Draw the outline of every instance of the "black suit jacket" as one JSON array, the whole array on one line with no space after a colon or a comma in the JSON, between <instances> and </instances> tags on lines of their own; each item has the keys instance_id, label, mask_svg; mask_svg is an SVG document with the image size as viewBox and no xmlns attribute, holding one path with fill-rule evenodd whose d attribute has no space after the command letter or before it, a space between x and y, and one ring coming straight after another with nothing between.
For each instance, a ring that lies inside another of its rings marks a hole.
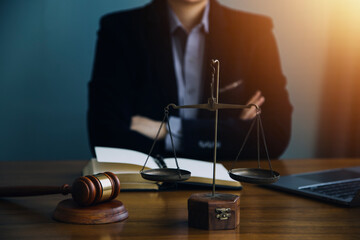
<instances>
[{"instance_id":1,"label":"black suit jacket","mask_svg":"<svg viewBox=\"0 0 360 240\"><path fill-rule=\"evenodd\" d=\"M95 146L106 146L128 148L148 153L153 140L129 129L132 115L141 115L156 120L162 120L165 106L171 103L177 104L178 99L166 5L166 1L156 0L147 6L133 10L113 13L105 16L101 19L92 78L89 84L88 128L91 148ZM221 6L216 1L210 0L209 33L206 37L205 56L206 69L203 90L203 104L210 96L210 65L211 59L217 59L221 62L220 75L220 88L241 79L243 84L219 95L219 102L224 103L245 104L257 89L267 98L262 108L262 118L270 156L274 158L280 156L288 145L290 135L292 110L286 89L286 80L282 73L277 49L272 30L271 20L266 17L234 10ZM198 120L183 120L183 137L185 145L184 151L178 154L179 156L194 157L203 159L212 158L212 148L207 148L200 144L213 141L214 124L213 119L214 113L202 110ZM238 120L240 112L236 110L219 110L219 158L234 158L241 145L250 126L250 122ZM246 158L256 157L256 134L252 134L241 157ZM158 141L154 153L165 154L163 141ZM177 115L177 111L171 111L171 115Z\"/></svg>"}]
</instances>

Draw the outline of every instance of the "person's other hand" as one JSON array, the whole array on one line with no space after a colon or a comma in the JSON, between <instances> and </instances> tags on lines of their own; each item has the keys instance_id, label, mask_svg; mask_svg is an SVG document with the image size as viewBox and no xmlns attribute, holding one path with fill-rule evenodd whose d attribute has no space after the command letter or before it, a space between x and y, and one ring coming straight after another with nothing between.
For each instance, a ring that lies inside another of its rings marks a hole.
<instances>
[{"instance_id":1,"label":"person's other hand","mask_svg":"<svg viewBox=\"0 0 360 240\"><path fill-rule=\"evenodd\" d=\"M250 120L256 117L256 107L254 106L250 107L252 108L247 108L242 111L239 117L242 120ZM247 105L250 104L255 104L260 107L265 101L265 97L263 96L262 95L260 91L256 91L256 92L247 103Z\"/></svg>"},{"instance_id":2,"label":"person's other hand","mask_svg":"<svg viewBox=\"0 0 360 240\"><path fill-rule=\"evenodd\" d=\"M137 115L132 117L131 122L130 129L146 136L152 139L155 139L157 133L160 127L161 123L160 121L155 121L146 117L145 117ZM158 139L164 139L167 133L166 124L164 123L160 131Z\"/></svg>"}]
</instances>

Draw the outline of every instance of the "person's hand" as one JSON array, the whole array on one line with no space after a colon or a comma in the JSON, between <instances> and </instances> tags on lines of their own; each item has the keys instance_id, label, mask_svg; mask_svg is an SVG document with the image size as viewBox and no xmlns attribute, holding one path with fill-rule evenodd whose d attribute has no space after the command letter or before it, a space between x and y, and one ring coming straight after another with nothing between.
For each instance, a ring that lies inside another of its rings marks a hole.
<instances>
[{"instance_id":1,"label":"person's hand","mask_svg":"<svg viewBox=\"0 0 360 240\"><path fill-rule=\"evenodd\" d=\"M250 120L256 117L256 107L254 106L250 107L252 108L247 108L242 111L239 117L242 120ZM250 104L255 104L260 107L265 101L265 97L263 96L262 95L260 91L256 91L256 92L247 103L247 105Z\"/></svg>"},{"instance_id":2,"label":"person's hand","mask_svg":"<svg viewBox=\"0 0 360 240\"><path fill-rule=\"evenodd\" d=\"M157 133L160 127L161 123L160 121L155 121L146 117L145 117L137 115L132 117L131 122L130 129L146 136L152 139L155 139ZM161 129L159 134L158 139L164 139L167 133L166 124L164 123Z\"/></svg>"}]
</instances>

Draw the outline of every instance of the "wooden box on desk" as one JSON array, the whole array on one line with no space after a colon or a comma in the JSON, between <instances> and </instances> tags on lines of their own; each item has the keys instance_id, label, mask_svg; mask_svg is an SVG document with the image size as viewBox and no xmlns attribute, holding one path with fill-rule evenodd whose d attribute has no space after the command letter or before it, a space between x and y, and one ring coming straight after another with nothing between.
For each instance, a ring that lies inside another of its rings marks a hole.
<instances>
[{"instance_id":1,"label":"wooden box on desk","mask_svg":"<svg viewBox=\"0 0 360 240\"><path fill-rule=\"evenodd\" d=\"M200 228L205 229L214 230L218 230L235 229L239 225L240 221L240 197L236 195L230 194L216 194L212 197L212 193L195 193L197 194L192 194L188 200L188 222L190 227Z\"/></svg>"}]
</instances>

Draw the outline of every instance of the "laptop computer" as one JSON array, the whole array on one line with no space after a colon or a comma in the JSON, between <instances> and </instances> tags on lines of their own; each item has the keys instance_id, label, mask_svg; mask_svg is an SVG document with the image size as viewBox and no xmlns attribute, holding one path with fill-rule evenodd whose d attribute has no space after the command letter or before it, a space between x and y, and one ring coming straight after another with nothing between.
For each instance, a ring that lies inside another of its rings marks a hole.
<instances>
[{"instance_id":1,"label":"laptop computer","mask_svg":"<svg viewBox=\"0 0 360 240\"><path fill-rule=\"evenodd\" d=\"M306 173L297 174L285 176L281 176L277 182L272 184L266 185L266 187L277 189L323 200L334 203L351 207L360 206L360 166L356 166L358 167L342 168Z\"/></svg>"}]
</instances>

